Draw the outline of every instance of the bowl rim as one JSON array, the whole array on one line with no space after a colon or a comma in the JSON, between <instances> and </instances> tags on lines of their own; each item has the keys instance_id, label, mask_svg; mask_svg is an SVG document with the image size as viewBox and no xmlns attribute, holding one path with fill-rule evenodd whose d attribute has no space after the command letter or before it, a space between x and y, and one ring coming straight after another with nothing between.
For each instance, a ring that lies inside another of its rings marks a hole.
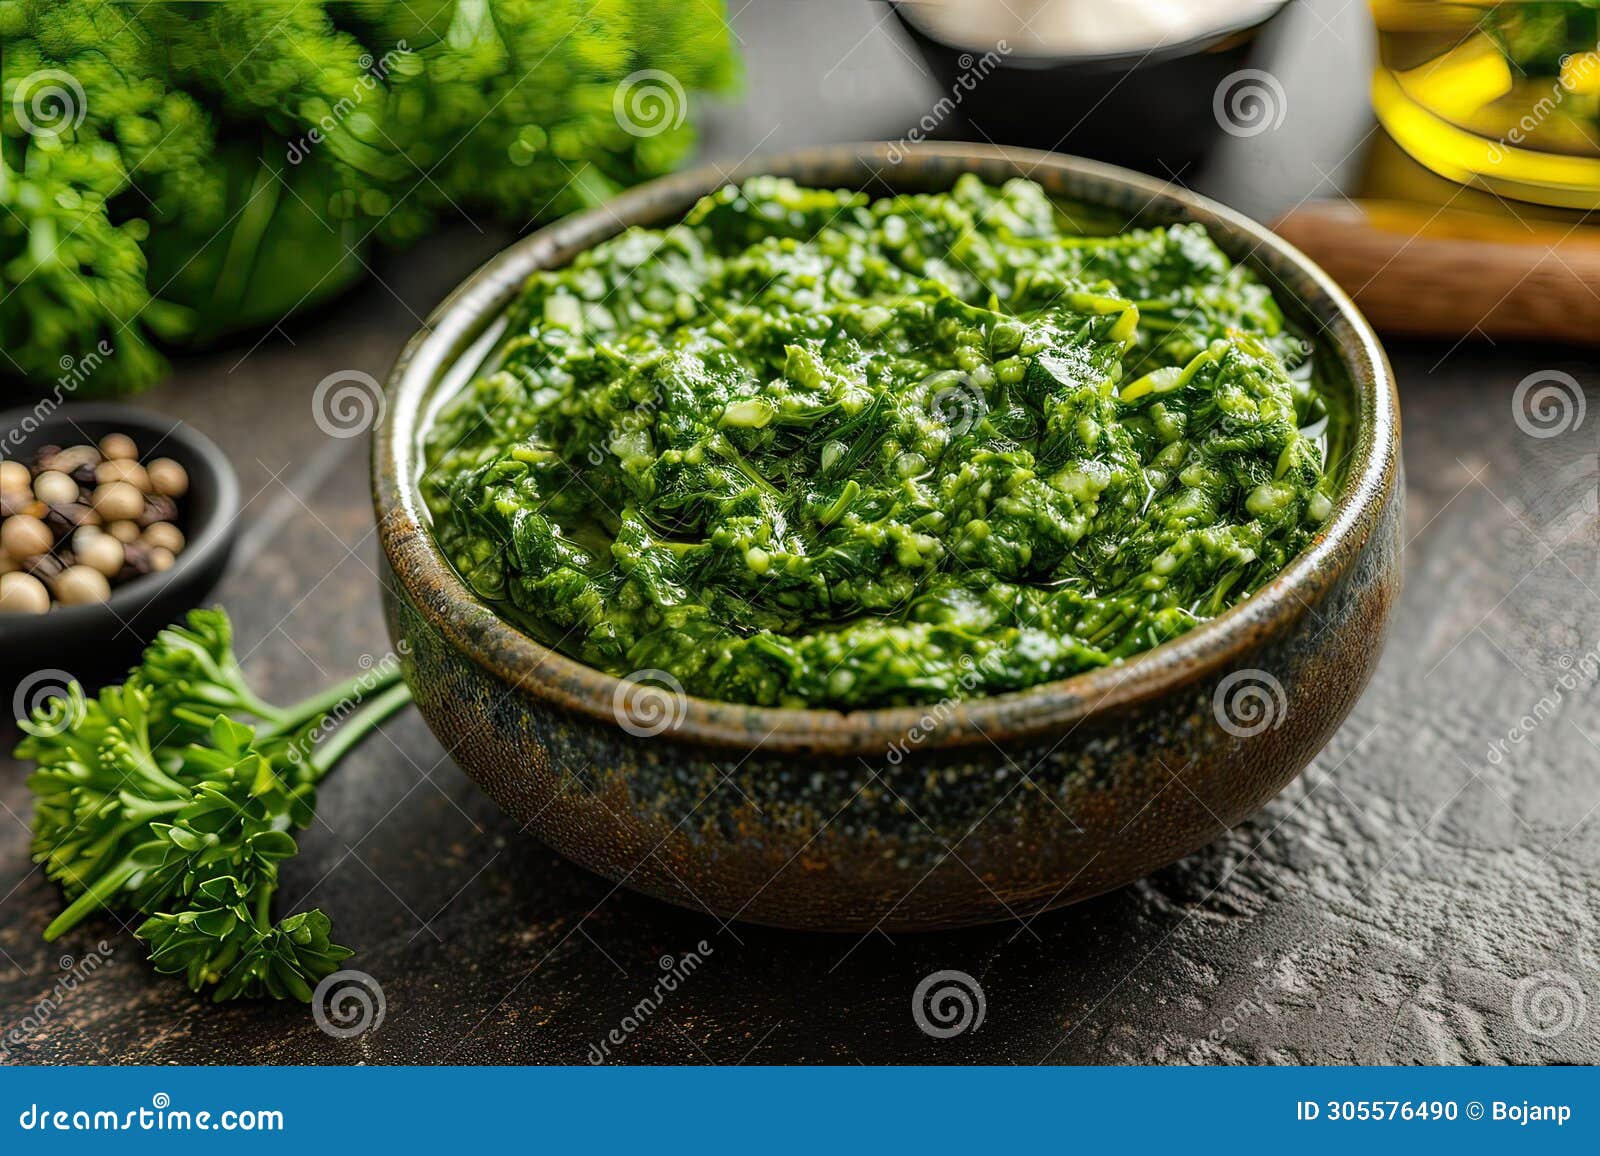
<instances>
[{"instance_id":1,"label":"bowl rim","mask_svg":"<svg viewBox=\"0 0 1600 1156\"><path fill-rule=\"evenodd\" d=\"M155 451L168 442L180 447L191 463L190 489L209 489L216 505L203 526L191 526L185 547L168 570L146 574L114 587L108 601L75 606L54 606L43 615L0 616L0 643L45 640L57 632L88 630L97 622L116 633L105 640L109 647L152 602L189 579L189 575L203 572L228 548L237 530L241 487L230 460L216 443L187 423L150 408L107 401L67 401L54 406L41 417L37 407L22 406L0 413L0 430L9 431L33 422L33 428L24 435L26 444L38 444L55 427L75 429L84 444L96 444L100 438L87 435L80 425L109 425L119 432L156 434ZM0 438L0 460L14 457ZM153 451L141 445L140 461L148 460Z\"/></svg>"},{"instance_id":2,"label":"bowl rim","mask_svg":"<svg viewBox=\"0 0 1600 1156\"><path fill-rule=\"evenodd\" d=\"M1017 691L926 705L860 709L766 707L678 694L671 727L655 739L771 753L875 754L915 732L921 750L1066 734L1086 719L1157 698L1203 677L1238 668L1237 656L1297 627L1357 561L1398 484L1400 412L1393 374L1375 333L1351 300L1309 258L1254 220L1194 193L1125 169L1064 155L992 145L870 142L803 149L751 158L730 169L713 164L657 179L522 238L486 262L445 298L403 349L388 378L386 404L373 438L373 494L381 547L401 593L455 649L513 688L549 704L620 728L627 682L560 653L524 633L466 587L437 547L420 499L421 431L436 385L474 341L481 341L532 271L564 265L574 254L631 225L675 220L699 194L754 175L778 172L821 186L850 187L819 172L871 170L878 175L906 164L958 174L981 168L1010 170L1014 176L1049 169L1108 192L1121 188L1144 204L1134 215L1199 221L1251 247L1247 256L1258 273L1268 272L1262 253L1306 279L1298 293L1282 286L1301 311L1341 329L1334 342L1357 402L1351 462L1343 491L1311 545L1251 597L1183 635L1119 663Z\"/></svg>"},{"instance_id":3,"label":"bowl rim","mask_svg":"<svg viewBox=\"0 0 1600 1156\"><path fill-rule=\"evenodd\" d=\"M1098 72L1130 71L1208 52L1242 37L1256 35L1288 7L1291 0L1269 0L1255 17L1241 16L1177 41L1138 48L1079 53L1009 49L1001 58L1002 66L1039 71L1064 67L1093 69ZM943 37L916 15L916 5L905 0L890 0L889 6L908 33L946 52L972 54L984 51L984 45L963 44Z\"/></svg>"}]
</instances>

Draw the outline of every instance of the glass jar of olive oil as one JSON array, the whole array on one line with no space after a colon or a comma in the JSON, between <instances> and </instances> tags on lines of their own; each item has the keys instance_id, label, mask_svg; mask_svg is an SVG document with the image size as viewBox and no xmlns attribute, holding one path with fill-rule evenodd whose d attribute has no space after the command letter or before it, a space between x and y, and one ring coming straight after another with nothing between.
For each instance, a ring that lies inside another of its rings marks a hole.
<instances>
[{"instance_id":1,"label":"glass jar of olive oil","mask_svg":"<svg viewBox=\"0 0 1600 1156\"><path fill-rule=\"evenodd\" d=\"M1375 72L1373 99L1378 118L1393 138L1418 161L1448 178L1520 200L1585 209L1600 207L1600 0L1371 0L1379 36L1379 66Z\"/></svg>"}]
</instances>

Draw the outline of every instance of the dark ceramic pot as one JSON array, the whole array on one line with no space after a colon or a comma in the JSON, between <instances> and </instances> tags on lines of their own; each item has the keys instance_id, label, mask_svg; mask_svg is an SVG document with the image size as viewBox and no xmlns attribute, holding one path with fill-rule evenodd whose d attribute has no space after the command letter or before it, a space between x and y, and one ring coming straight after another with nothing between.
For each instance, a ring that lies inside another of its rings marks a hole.
<instances>
[{"instance_id":1,"label":"dark ceramic pot","mask_svg":"<svg viewBox=\"0 0 1600 1156\"><path fill-rule=\"evenodd\" d=\"M39 448L49 444L67 446L95 441L112 432L125 432L138 443L143 457L166 456L184 466L191 484L179 507L178 525L188 542L169 571L141 576L113 588L110 600L101 604L54 608L45 615L0 615L0 681L31 672L54 675L64 671L90 687L123 675L156 633L202 601L222 578L237 536L240 499L237 477L226 455L209 439L184 423L142 407L109 402L73 402L0 413L0 457L28 462Z\"/></svg>"},{"instance_id":2,"label":"dark ceramic pot","mask_svg":"<svg viewBox=\"0 0 1600 1156\"><path fill-rule=\"evenodd\" d=\"M487 264L437 308L396 364L374 450L374 494L385 563L384 605L420 710L453 757L503 808L556 850L618 883L722 918L809 929L934 929L1021 917L1113 889L1193 851L1262 806L1301 771L1344 719L1372 674L1399 589L1402 500L1395 383L1376 337L1348 299L1304 257L1255 223L1210 202L1124 171L1061 156L960 144L905 148L894 165L889 144L833 147L749 162L731 174L711 168L661 179L527 237ZM1268 586L1220 618L1124 664L1008 695L936 707L857 711L773 709L666 696L652 704L618 680L541 646L473 596L436 549L417 490L426 420L495 337L495 322L531 271L559 265L630 224L664 225L721 182L764 172L877 193L945 189L964 171L993 182L1028 174L1053 194L1117 209L1143 224L1200 220L1230 254L1254 266L1349 375L1358 427L1346 489L1316 542Z\"/></svg>"},{"instance_id":3,"label":"dark ceramic pot","mask_svg":"<svg viewBox=\"0 0 1600 1156\"><path fill-rule=\"evenodd\" d=\"M895 3L892 9L937 81L939 94L955 101L971 134L996 143L1067 151L1133 167L1161 176L1177 176L1202 158L1224 136L1215 103L1251 80L1250 68L1262 35L1288 4L1251 13L1247 21L1229 25L1180 41L1141 49L1092 54L1061 55L954 44L940 38L920 19L916 4Z\"/></svg>"}]
</instances>

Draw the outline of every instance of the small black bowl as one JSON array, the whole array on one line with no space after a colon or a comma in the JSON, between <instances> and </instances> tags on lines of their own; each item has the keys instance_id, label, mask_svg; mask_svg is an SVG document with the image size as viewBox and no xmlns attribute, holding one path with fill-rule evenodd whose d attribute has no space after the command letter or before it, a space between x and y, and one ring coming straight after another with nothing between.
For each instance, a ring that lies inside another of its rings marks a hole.
<instances>
[{"instance_id":1,"label":"small black bowl","mask_svg":"<svg viewBox=\"0 0 1600 1156\"><path fill-rule=\"evenodd\" d=\"M917 16L915 3L895 2L890 6L944 91L950 93L967 125L987 141L1076 154L1132 167L1162 178L1180 176L1221 138L1222 130L1214 110L1218 92L1230 76L1247 68L1260 33L1287 7L1287 0L1247 20L1181 41L1148 49L1091 54L1047 54L1017 50L993 53L999 60L985 67L985 46L947 42ZM960 127L941 125L934 131L941 136Z\"/></svg>"},{"instance_id":2,"label":"small black bowl","mask_svg":"<svg viewBox=\"0 0 1600 1156\"><path fill-rule=\"evenodd\" d=\"M89 686L126 670L155 633L201 601L219 581L235 542L240 498L237 476L224 453L210 440L179 421L147 409L115 403L65 403L47 411L24 408L0 414L0 458L29 462L41 446L92 444L110 432L125 432L138 444L141 461L167 456L185 467L191 484L180 504L178 524L188 542L168 571L145 575L114 587L106 603L54 608L42 615L0 615L0 673L8 682L30 671L66 672Z\"/></svg>"}]
</instances>

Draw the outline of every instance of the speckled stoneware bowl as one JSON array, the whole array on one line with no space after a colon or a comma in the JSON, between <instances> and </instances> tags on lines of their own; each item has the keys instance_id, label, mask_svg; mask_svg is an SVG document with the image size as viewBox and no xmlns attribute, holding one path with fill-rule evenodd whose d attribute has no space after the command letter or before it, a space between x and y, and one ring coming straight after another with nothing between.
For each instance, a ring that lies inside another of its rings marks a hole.
<instances>
[{"instance_id":1,"label":"speckled stoneware bowl","mask_svg":"<svg viewBox=\"0 0 1600 1156\"><path fill-rule=\"evenodd\" d=\"M813 930L936 929L1026 916L1125 884L1198 848L1276 795L1323 747L1370 679L1399 590L1403 487L1398 454L1399 419L1392 373L1372 331L1343 293L1303 256L1253 222L1212 203L1126 171L1050 154L945 143L918 147L843 146L754 160L731 172L707 169L658 180L523 239L478 271L434 312L395 366L375 443L374 493L385 562L385 609L420 710L451 755L502 807L555 849L613 881L716 916ZM418 492L425 423L496 337L496 320L532 270L557 266L627 226L668 224L719 183L765 172L878 194L945 189L964 171L994 182L1026 174L1056 196L1113 207L1141 224L1199 220L1232 256L1249 262L1350 377L1358 426L1346 487L1322 534L1277 579L1225 615L1126 663L1016 693L935 707L855 711L756 708L692 698L659 702L661 716L617 679L552 651L503 620L469 591L436 548Z\"/></svg>"}]
</instances>

